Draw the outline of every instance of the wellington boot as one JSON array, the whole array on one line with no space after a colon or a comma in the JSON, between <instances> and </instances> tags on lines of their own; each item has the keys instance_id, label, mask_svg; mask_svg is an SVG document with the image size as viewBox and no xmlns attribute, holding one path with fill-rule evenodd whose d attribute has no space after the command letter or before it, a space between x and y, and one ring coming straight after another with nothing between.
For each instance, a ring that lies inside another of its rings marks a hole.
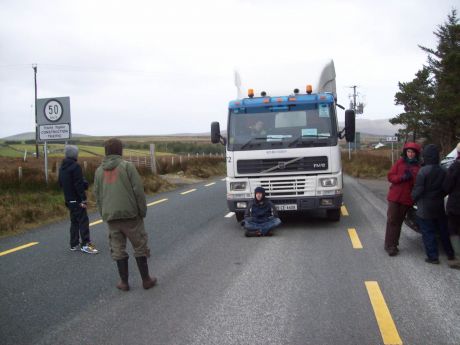
<instances>
[{"instance_id":1,"label":"wellington boot","mask_svg":"<svg viewBox=\"0 0 460 345\"><path fill-rule=\"evenodd\" d=\"M454 250L456 256L459 257L460 257L460 236L458 235L451 235L450 238L451 243Z\"/></svg>"},{"instance_id":2,"label":"wellington boot","mask_svg":"<svg viewBox=\"0 0 460 345\"><path fill-rule=\"evenodd\" d=\"M129 291L129 287L128 278L129 274L128 273L128 258L123 259L115 261L117 262L118 271L120 276L120 282L115 286L119 289L123 291Z\"/></svg>"},{"instance_id":3,"label":"wellington boot","mask_svg":"<svg viewBox=\"0 0 460 345\"><path fill-rule=\"evenodd\" d=\"M156 285L157 280L158 279L154 277L150 277L148 267L147 261L147 257L143 256L144 257L136 257L136 260L142 280L144 289L149 289Z\"/></svg>"},{"instance_id":4,"label":"wellington boot","mask_svg":"<svg viewBox=\"0 0 460 345\"><path fill-rule=\"evenodd\" d=\"M448 260L448 266L451 268L456 269L460 269L460 260L458 259L451 259L453 260Z\"/></svg>"}]
</instances>

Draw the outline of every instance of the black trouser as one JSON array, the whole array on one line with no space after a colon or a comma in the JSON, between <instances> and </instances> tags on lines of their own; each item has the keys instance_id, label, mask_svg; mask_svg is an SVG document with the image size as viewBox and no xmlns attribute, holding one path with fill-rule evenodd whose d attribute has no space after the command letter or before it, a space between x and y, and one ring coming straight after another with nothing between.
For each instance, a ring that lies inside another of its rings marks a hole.
<instances>
[{"instance_id":1,"label":"black trouser","mask_svg":"<svg viewBox=\"0 0 460 345\"><path fill-rule=\"evenodd\" d=\"M404 220L406 214L410 206L395 202L388 201L387 220L385 238L385 249L396 247L399 245L399 240L401 232L401 227Z\"/></svg>"},{"instance_id":2,"label":"black trouser","mask_svg":"<svg viewBox=\"0 0 460 345\"><path fill-rule=\"evenodd\" d=\"M68 207L70 212L70 219L71 223L70 230L70 246L73 247L79 245L79 238L81 238L81 245L83 246L90 242L89 227L89 220L86 209L81 207L78 205Z\"/></svg>"},{"instance_id":3,"label":"black trouser","mask_svg":"<svg viewBox=\"0 0 460 345\"><path fill-rule=\"evenodd\" d=\"M448 225L449 235L452 236L456 235L460 236L460 215L449 214L448 217Z\"/></svg>"}]
</instances>

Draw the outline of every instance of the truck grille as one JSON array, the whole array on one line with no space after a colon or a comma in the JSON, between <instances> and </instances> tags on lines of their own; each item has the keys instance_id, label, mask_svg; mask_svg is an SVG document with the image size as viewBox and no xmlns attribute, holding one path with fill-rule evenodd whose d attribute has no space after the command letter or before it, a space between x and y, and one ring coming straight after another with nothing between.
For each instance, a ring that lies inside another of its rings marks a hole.
<instances>
[{"instance_id":1,"label":"truck grille","mask_svg":"<svg viewBox=\"0 0 460 345\"><path fill-rule=\"evenodd\" d=\"M268 197L303 196L314 196L316 188L316 176L299 176L297 177L284 177L286 178L277 177L276 179L268 178L262 178L255 181L257 183L265 189Z\"/></svg>"},{"instance_id":2,"label":"truck grille","mask_svg":"<svg viewBox=\"0 0 460 345\"><path fill-rule=\"evenodd\" d=\"M242 174L261 173L271 168L270 173L277 172L285 172L308 171L320 171L328 169L328 161L327 156L317 156L315 157L304 157L290 163L289 162L297 158L264 159L244 160L237 160L237 169L238 173Z\"/></svg>"}]
</instances>

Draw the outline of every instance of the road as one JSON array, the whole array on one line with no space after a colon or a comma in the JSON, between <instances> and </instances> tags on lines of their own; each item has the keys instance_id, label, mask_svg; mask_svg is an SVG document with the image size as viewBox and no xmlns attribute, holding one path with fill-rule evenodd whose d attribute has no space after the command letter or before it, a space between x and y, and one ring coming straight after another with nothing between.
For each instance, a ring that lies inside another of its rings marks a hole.
<instances>
[{"instance_id":1,"label":"road","mask_svg":"<svg viewBox=\"0 0 460 345\"><path fill-rule=\"evenodd\" d=\"M439 266L426 264L420 235L404 227L400 246L401 254L391 258L383 251L386 205L384 194L385 185L366 183L347 177L343 211L349 214L336 223L329 222L319 214L307 214L300 217L283 217L283 224L271 238L245 238L241 229L226 208L225 183L219 179L187 186L151 198L146 221L151 249L150 270L158 277L159 285L150 290L143 290L134 259L130 260L130 293L121 292L114 287L118 280L116 266L109 256L106 225L98 222L91 227L92 240L97 244L100 254L94 256L68 250L68 221L39 228L24 234L0 240L0 344L223 344L342 344L375 344L460 345L460 271L449 269L444 255ZM37 241L30 247L12 252L7 251ZM97 215L92 215L92 221L98 221Z\"/></svg>"}]
</instances>

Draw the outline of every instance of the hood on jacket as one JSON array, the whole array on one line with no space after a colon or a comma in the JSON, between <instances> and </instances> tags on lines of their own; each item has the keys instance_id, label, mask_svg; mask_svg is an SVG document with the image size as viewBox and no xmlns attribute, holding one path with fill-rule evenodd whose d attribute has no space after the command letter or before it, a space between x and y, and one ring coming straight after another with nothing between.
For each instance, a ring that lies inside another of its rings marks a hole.
<instances>
[{"instance_id":1,"label":"hood on jacket","mask_svg":"<svg viewBox=\"0 0 460 345\"><path fill-rule=\"evenodd\" d=\"M262 193L262 197L261 201L263 201L265 198L266 193L264 188L262 187L256 187L254 191L254 198L257 202L256 195L255 197L256 193Z\"/></svg>"},{"instance_id":2,"label":"hood on jacket","mask_svg":"<svg viewBox=\"0 0 460 345\"><path fill-rule=\"evenodd\" d=\"M66 158L70 158L76 160L78 159L78 153L79 151L77 146L71 145L66 145L64 149L65 157Z\"/></svg>"},{"instance_id":3,"label":"hood on jacket","mask_svg":"<svg viewBox=\"0 0 460 345\"><path fill-rule=\"evenodd\" d=\"M423 154L424 164L427 165L439 164L439 151L437 147L433 144L428 144L423 150Z\"/></svg>"},{"instance_id":4,"label":"hood on jacket","mask_svg":"<svg viewBox=\"0 0 460 345\"><path fill-rule=\"evenodd\" d=\"M102 168L105 170L112 170L116 168L121 162L122 161L122 157L119 155L109 155L105 157L102 162Z\"/></svg>"},{"instance_id":5,"label":"hood on jacket","mask_svg":"<svg viewBox=\"0 0 460 345\"><path fill-rule=\"evenodd\" d=\"M418 144L414 142L408 142L404 144L403 149L403 155L406 156L406 153L407 149L411 149L415 151L416 152L416 156L418 157L421 151L421 146Z\"/></svg>"}]
</instances>

